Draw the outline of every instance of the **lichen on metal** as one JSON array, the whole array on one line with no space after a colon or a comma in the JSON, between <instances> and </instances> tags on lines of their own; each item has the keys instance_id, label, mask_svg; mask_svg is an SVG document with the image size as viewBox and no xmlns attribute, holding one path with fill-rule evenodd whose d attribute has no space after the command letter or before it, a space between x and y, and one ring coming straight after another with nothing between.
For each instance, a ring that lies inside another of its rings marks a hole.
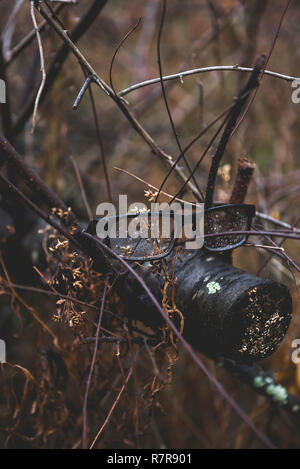
<instances>
[{"instance_id":1,"label":"lichen on metal","mask_svg":"<svg viewBox=\"0 0 300 469\"><path fill-rule=\"evenodd\" d=\"M221 287L219 283L214 281L207 284L208 293L209 295L211 294L215 294L216 292L221 290Z\"/></svg>"}]
</instances>

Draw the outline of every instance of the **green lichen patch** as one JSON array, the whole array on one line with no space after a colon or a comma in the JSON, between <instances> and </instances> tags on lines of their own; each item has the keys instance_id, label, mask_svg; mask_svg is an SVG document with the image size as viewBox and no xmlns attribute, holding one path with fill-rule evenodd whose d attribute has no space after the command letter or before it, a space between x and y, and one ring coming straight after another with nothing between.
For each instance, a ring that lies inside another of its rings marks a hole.
<instances>
[{"instance_id":1,"label":"green lichen patch","mask_svg":"<svg viewBox=\"0 0 300 469\"><path fill-rule=\"evenodd\" d=\"M221 287L219 283L214 281L207 284L208 293L209 295L211 294L215 294L216 292L221 290Z\"/></svg>"}]
</instances>

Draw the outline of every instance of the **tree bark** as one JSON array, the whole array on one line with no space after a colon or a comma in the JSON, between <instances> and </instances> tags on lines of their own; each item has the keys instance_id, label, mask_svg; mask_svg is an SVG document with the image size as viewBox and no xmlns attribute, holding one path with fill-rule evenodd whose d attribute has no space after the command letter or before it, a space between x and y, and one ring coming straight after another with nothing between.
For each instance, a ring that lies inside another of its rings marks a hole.
<instances>
[{"instance_id":1,"label":"tree bark","mask_svg":"<svg viewBox=\"0 0 300 469\"><path fill-rule=\"evenodd\" d=\"M234 360L240 363L251 363L266 358L274 352L284 337L290 324L292 311L292 302L288 287L272 280L257 277L234 267L228 261L228 257L204 252L196 252L191 254L183 256L183 261L177 260L175 264L176 286L175 303L183 314L185 322L183 335L196 349L215 359L223 357ZM163 320L159 314L153 307L147 295L130 275L126 274L120 277L118 284L118 291L125 305L128 314L132 319L141 321L153 329L157 329L163 326ZM161 301L161 293L157 278L152 272L143 270L141 272L145 281L157 298ZM160 286L165 283L163 277Z\"/></svg>"}]
</instances>

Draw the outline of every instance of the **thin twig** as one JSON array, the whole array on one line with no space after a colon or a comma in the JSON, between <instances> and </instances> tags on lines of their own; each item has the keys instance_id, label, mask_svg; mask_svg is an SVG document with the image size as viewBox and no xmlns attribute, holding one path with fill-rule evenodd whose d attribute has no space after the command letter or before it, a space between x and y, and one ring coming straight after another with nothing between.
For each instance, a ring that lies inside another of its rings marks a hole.
<instances>
[{"instance_id":1,"label":"thin twig","mask_svg":"<svg viewBox=\"0 0 300 469\"><path fill-rule=\"evenodd\" d=\"M190 166L181 145L179 138L172 115L169 105L163 79L163 74L161 54L161 40L165 21L167 4L167 0L163 0L163 4L161 18L159 28L157 43L157 53L160 81L162 92L163 98L167 112L172 131L181 156L183 159L194 183L198 190L199 195L198 195L197 199L199 202L204 200L204 196L196 180L194 175L191 170ZM156 197L156 201L158 200L159 194L171 173L176 167L178 162L176 160L171 169L166 177L165 177Z\"/></svg>"},{"instance_id":2,"label":"thin twig","mask_svg":"<svg viewBox=\"0 0 300 469\"><path fill-rule=\"evenodd\" d=\"M108 199L112 203L112 193L110 180L106 161L104 147L100 127L95 101L93 94L92 89L90 85L94 82L96 83L97 79L93 74L92 76L88 76L75 101L73 106L73 110L77 110L88 88L92 110L95 126L101 157L104 173L106 184ZM85 69L82 67L84 74L86 74Z\"/></svg>"},{"instance_id":3,"label":"thin twig","mask_svg":"<svg viewBox=\"0 0 300 469\"><path fill-rule=\"evenodd\" d=\"M32 41L36 36L36 30L34 29L27 34L10 50L6 52L6 54L5 61L6 65L10 65L23 50L30 45ZM38 29L40 33L42 32L47 24L47 20L42 20L38 25ZM67 5L60 5L55 9L55 13L57 14L63 10L66 6Z\"/></svg>"},{"instance_id":4,"label":"thin twig","mask_svg":"<svg viewBox=\"0 0 300 469\"><path fill-rule=\"evenodd\" d=\"M126 34L120 42L115 51L112 58L110 65L109 73L110 81L110 85L115 95L116 93L113 81L113 68L115 61L117 55L122 46L131 35L139 26L141 22L142 18L139 18L137 22Z\"/></svg>"},{"instance_id":5,"label":"thin twig","mask_svg":"<svg viewBox=\"0 0 300 469\"><path fill-rule=\"evenodd\" d=\"M73 105L73 110L77 110L78 109L85 94L92 82L96 82L96 77L94 77L93 75L87 77L82 87L79 92Z\"/></svg>"},{"instance_id":6,"label":"thin twig","mask_svg":"<svg viewBox=\"0 0 300 469\"><path fill-rule=\"evenodd\" d=\"M100 332L104 309L105 302L107 290L107 284L105 283L104 289L102 297L100 312L97 327L95 339L95 345L91 364L86 386L83 404L82 416L83 420L82 429L82 445L83 449L87 449L87 410L88 396L94 370L95 366L98 349L99 339Z\"/></svg>"},{"instance_id":7,"label":"thin twig","mask_svg":"<svg viewBox=\"0 0 300 469\"><path fill-rule=\"evenodd\" d=\"M87 199L86 192L83 184L81 175L77 164L73 156L70 156L70 159L74 168L77 179L80 189L83 201L88 215L90 221L93 217L93 216L91 208Z\"/></svg>"},{"instance_id":8,"label":"thin twig","mask_svg":"<svg viewBox=\"0 0 300 469\"><path fill-rule=\"evenodd\" d=\"M300 267L295 263L291 257L286 254L285 249L279 246L269 246L253 244L254 245L249 244L248 246L254 247L258 249L263 249L270 252L278 257L279 257L288 264L289 268L293 267L299 274L300 272Z\"/></svg>"},{"instance_id":9,"label":"thin twig","mask_svg":"<svg viewBox=\"0 0 300 469\"><path fill-rule=\"evenodd\" d=\"M12 287L16 289L43 294L50 296L57 297L68 301L71 303L77 304L93 310L95 311L99 311L99 307L92 304L80 300L72 296L64 295L60 293L55 289L47 290L31 286L20 285L13 283L9 283L0 278L0 285L8 288ZM124 323L124 320L114 313L107 309L104 309L104 312L112 316L119 321ZM105 332L108 332L104 327L100 328Z\"/></svg>"},{"instance_id":10,"label":"thin twig","mask_svg":"<svg viewBox=\"0 0 300 469\"><path fill-rule=\"evenodd\" d=\"M141 178L135 175L129 171L122 169L123 168L114 167L114 169L130 176L142 183L148 187L155 190L157 193L159 189L155 186L152 185ZM176 197L175 200L181 203L189 204L192 206L196 205L195 204ZM174 196L163 191L160 191L161 193L171 199L175 198L174 197Z\"/></svg>"},{"instance_id":11,"label":"thin twig","mask_svg":"<svg viewBox=\"0 0 300 469\"><path fill-rule=\"evenodd\" d=\"M285 228L292 231L296 233L300 233L300 229L295 228L294 226L283 221L276 219L273 217L267 214L263 213L259 211L256 211L256 217L260 218L263 220L268 221L274 224L283 228Z\"/></svg>"},{"instance_id":12,"label":"thin twig","mask_svg":"<svg viewBox=\"0 0 300 469\"><path fill-rule=\"evenodd\" d=\"M270 256L262 265L259 269L257 273L257 275L260 275L263 270L268 264L272 258L272 256ZM298 224L300 220L300 216L299 215L293 224L292 223L292 228L293 228ZM279 244L280 248L282 246L285 241L286 237L283 237L283 238ZM281 235L278 236L282 237Z\"/></svg>"},{"instance_id":13,"label":"thin twig","mask_svg":"<svg viewBox=\"0 0 300 469\"><path fill-rule=\"evenodd\" d=\"M258 78L259 83L262 79L264 75L264 73L269 62L277 41L281 28L284 19L292 0L287 0L287 2L284 9L277 27L273 41L267 57L263 66L259 77ZM243 114L240 119L237 123L235 127L232 131L231 138L235 134L244 120L249 110L253 103L258 91L258 87L254 89L251 96L248 104Z\"/></svg>"},{"instance_id":14,"label":"thin twig","mask_svg":"<svg viewBox=\"0 0 300 469\"><path fill-rule=\"evenodd\" d=\"M53 3L65 3L72 4L76 4L79 2L76 0L49 0Z\"/></svg>"},{"instance_id":15,"label":"thin twig","mask_svg":"<svg viewBox=\"0 0 300 469\"><path fill-rule=\"evenodd\" d=\"M160 187L161 188L163 187L164 183L173 169L173 167L177 165L184 153L186 153L207 131L223 117L226 116L224 120L209 143L207 147L204 152L199 159L193 170L176 195L172 198L171 202L172 202L179 197L183 195L185 189L191 178L195 173L199 167L204 158L211 147L214 141L226 122L229 117L228 113L232 110L232 105L231 105L209 124L195 137L192 140L185 148L183 152L179 155L166 175Z\"/></svg>"},{"instance_id":16,"label":"thin twig","mask_svg":"<svg viewBox=\"0 0 300 469\"><path fill-rule=\"evenodd\" d=\"M55 221L53 219L50 214L48 214L41 209L26 196L10 181L0 172L0 179L5 185L8 191L15 194L42 219L52 226L61 234L74 244L77 248L81 249L81 246L72 235L59 224Z\"/></svg>"},{"instance_id":17,"label":"thin twig","mask_svg":"<svg viewBox=\"0 0 300 469\"><path fill-rule=\"evenodd\" d=\"M13 294L18 300L26 309L31 315L42 327L48 334L52 337L54 345L59 349L60 349L58 338L55 334L40 317L39 315L34 308L27 304L22 298L16 291L14 287L10 286L10 288ZM5 265L2 255L1 251L0 253L0 263L4 272L5 276L7 280L7 283L11 285L11 281L10 277Z\"/></svg>"},{"instance_id":18,"label":"thin twig","mask_svg":"<svg viewBox=\"0 0 300 469\"><path fill-rule=\"evenodd\" d=\"M186 185L189 181L189 179L197 170L205 157L217 138L229 119L230 119L232 107L230 107L230 108L226 110L219 116L215 119L214 123L218 121L221 117L225 115L225 117L219 126L217 130L209 142L205 149L194 168L191 174L187 180L180 189L171 202L177 197L182 195L185 189ZM207 129L206 127L196 138L192 140L188 147L191 147L195 142L199 136L204 133Z\"/></svg>"},{"instance_id":19,"label":"thin twig","mask_svg":"<svg viewBox=\"0 0 300 469\"><path fill-rule=\"evenodd\" d=\"M134 345L137 345L144 346L144 341L145 337L134 337L130 338L118 336L114 336L112 337L101 335L98 340L98 343L104 342L105 343L113 343L125 344L129 342ZM96 339L95 337L86 337L82 340L82 344L88 344L95 343ZM146 337L146 339L150 344L157 345L158 341L157 339L154 339Z\"/></svg>"},{"instance_id":20,"label":"thin twig","mask_svg":"<svg viewBox=\"0 0 300 469\"><path fill-rule=\"evenodd\" d=\"M133 372L134 367L134 363L133 363L130 369L124 384L122 386L110 410L103 424L98 432L95 437L89 449L93 449L96 443L103 432L103 431L109 422L112 414L114 411L131 377Z\"/></svg>"},{"instance_id":21,"label":"thin twig","mask_svg":"<svg viewBox=\"0 0 300 469\"><path fill-rule=\"evenodd\" d=\"M181 84L183 78L189 76L200 74L208 72L223 71L229 71L247 73L252 73L254 69L250 67L245 67L237 65L223 66L214 66L198 68L193 69L180 72L174 74L168 75L162 77L163 81L180 80ZM144 87L155 84L159 84L161 80L160 78L154 78L133 85L118 92L118 96L123 97L132 92ZM264 70L264 75L266 75L280 79L288 82L299 81L300 83L300 77L291 76L282 74L268 70Z\"/></svg>"},{"instance_id":22,"label":"thin twig","mask_svg":"<svg viewBox=\"0 0 300 469\"><path fill-rule=\"evenodd\" d=\"M227 145L238 118L252 90L257 88L258 84L258 78L265 62L265 56L260 56L257 60L254 69L249 78L245 86L236 99L234 106L221 138L217 149L212 161L208 177L206 192L205 202L208 207L212 206L216 179L220 163L224 154Z\"/></svg>"},{"instance_id":23,"label":"thin twig","mask_svg":"<svg viewBox=\"0 0 300 469\"><path fill-rule=\"evenodd\" d=\"M148 338L144 337L144 344L150 358L153 368L155 375L162 381L164 381L164 379L161 374L157 366L153 353L150 348L148 344Z\"/></svg>"},{"instance_id":24,"label":"thin twig","mask_svg":"<svg viewBox=\"0 0 300 469\"><path fill-rule=\"evenodd\" d=\"M46 80L45 61L44 56L43 47L40 34L39 29L35 15L35 0L31 0L30 5L30 11L36 35L38 46L40 58L41 71L42 75L42 80L36 96L32 120L32 124L31 133L34 133L35 128L36 124L38 109L40 100L45 84Z\"/></svg>"},{"instance_id":25,"label":"thin twig","mask_svg":"<svg viewBox=\"0 0 300 469\"><path fill-rule=\"evenodd\" d=\"M4 281L0 278L0 285L9 288L19 289L22 290L32 292L43 294L50 296L60 297L58 298L63 299L64 299L73 303L98 311L100 309L96 306L85 302L77 299L77 298L62 294L57 291L55 291L47 290L31 286L21 285L20 285L13 283L6 282Z\"/></svg>"},{"instance_id":26,"label":"thin twig","mask_svg":"<svg viewBox=\"0 0 300 469\"><path fill-rule=\"evenodd\" d=\"M206 238L210 238L226 236L230 235L230 234L234 235L238 235L259 236L269 236L282 237L286 239L289 239L300 240L300 235L294 234L291 232L274 231L260 230L255 231L251 230L240 230L236 231L226 231L218 233L213 233L205 234L204 237Z\"/></svg>"},{"instance_id":27,"label":"thin twig","mask_svg":"<svg viewBox=\"0 0 300 469\"><path fill-rule=\"evenodd\" d=\"M108 199L109 202L112 202L113 198L112 197L112 191L110 179L107 165L105 151L101 131L100 124L98 116L94 97L92 87L88 87L89 94L95 126L96 134L99 147L104 174Z\"/></svg>"}]
</instances>

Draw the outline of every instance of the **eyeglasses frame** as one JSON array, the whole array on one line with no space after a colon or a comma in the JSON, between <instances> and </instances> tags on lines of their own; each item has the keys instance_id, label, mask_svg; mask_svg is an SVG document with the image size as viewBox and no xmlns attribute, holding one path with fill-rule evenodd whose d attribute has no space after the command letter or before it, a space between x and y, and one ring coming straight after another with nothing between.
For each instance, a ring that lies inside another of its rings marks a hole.
<instances>
[{"instance_id":1,"label":"eyeglasses frame","mask_svg":"<svg viewBox=\"0 0 300 469\"><path fill-rule=\"evenodd\" d=\"M255 216L256 210L255 205L247 204L232 204L216 202L213 207L204 210L204 217L207 213L211 213L222 208L246 209L247 217L247 229L244 231L249 231L251 227L253 217ZM161 254L151 256L143 257L129 256L131 257L120 256L130 262L147 262L160 260L169 256L177 244L177 237L173 236L168 248ZM222 252L231 251L243 245L247 242L249 235L244 235L242 240L238 243L227 247L215 248L211 248L204 245L201 249L205 249L211 252ZM152 212L139 212L127 214L117 215L113 217L105 217L108 222L113 219L118 221L123 218L132 219L138 216L143 215L147 216ZM100 219L95 219L91 220L86 230L87 233L94 234L95 230L96 224ZM106 245L110 246L110 238L105 238ZM167 212L172 217L179 215L173 212ZM154 213L162 214L163 211Z\"/></svg>"}]
</instances>

